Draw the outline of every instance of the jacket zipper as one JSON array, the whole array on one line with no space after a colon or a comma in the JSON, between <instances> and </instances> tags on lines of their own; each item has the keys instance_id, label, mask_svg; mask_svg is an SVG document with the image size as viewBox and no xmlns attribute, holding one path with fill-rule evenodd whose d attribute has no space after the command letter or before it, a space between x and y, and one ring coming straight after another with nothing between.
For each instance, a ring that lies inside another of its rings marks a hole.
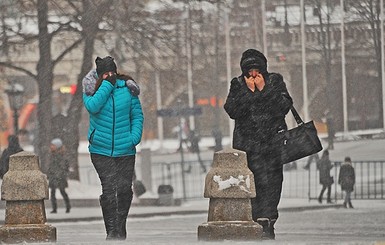
<instances>
[{"instance_id":1,"label":"jacket zipper","mask_svg":"<svg viewBox=\"0 0 385 245\"><path fill-rule=\"evenodd\" d=\"M113 112L113 116L112 131L112 143L111 156L113 156L114 148L114 137L115 121L115 106L114 97L112 93L111 97L112 95L112 100Z\"/></svg>"}]
</instances>

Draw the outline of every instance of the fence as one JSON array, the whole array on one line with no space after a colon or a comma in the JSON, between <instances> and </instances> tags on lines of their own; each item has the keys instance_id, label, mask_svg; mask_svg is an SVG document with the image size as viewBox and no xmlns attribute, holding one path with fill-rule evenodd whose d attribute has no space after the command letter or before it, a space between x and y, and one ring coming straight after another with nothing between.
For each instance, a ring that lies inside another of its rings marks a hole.
<instances>
[{"instance_id":1,"label":"fence","mask_svg":"<svg viewBox=\"0 0 385 245\"><path fill-rule=\"evenodd\" d=\"M356 181L354 188L354 192L352 194L352 198L357 199L385 199L385 185L384 181L385 173L385 161L355 161L351 163L355 169ZM316 168L315 164L310 168L309 175L309 199L317 199L321 188L322 187L319 183L319 173ZM343 194L338 183L338 176L341 164L341 162L333 162L333 169L331 170L331 174L334 178L334 183L332 186L332 196L335 200L343 198Z\"/></svg>"},{"instance_id":2,"label":"fence","mask_svg":"<svg viewBox=\"0 0 385 245\"><path fill-rule=\"evenodd\" d=\"M172 186L174 190L174 197L186 199L203 198L206 173L202 171L202 169L198 161L186 161L183 165L179 162L158 162L152 164L152 188L155 192L159 185L168 184ZM287 198L307 198L310 200L316 200L322 187L319 183L319 173L314 162L307 171L304 167L306 163L306 159L302 159L293 164L288 164L284 165L284 180L283 184L282 197ZM352 163L355 169L356 179L355 189L352 195L352 199L385 199L385 161L356 161ZM330 173L334 178L335 182L332 187L332 196L335 200L343 198L343 194L338 183L338 173L342 162L333 162L333 168ZM100 184L99 180L93 167L89 166L80 168L81 178L89 184ZM209 171L211 166L212 160L204 160L203 163Z\"/></svg>"}]
</instances>

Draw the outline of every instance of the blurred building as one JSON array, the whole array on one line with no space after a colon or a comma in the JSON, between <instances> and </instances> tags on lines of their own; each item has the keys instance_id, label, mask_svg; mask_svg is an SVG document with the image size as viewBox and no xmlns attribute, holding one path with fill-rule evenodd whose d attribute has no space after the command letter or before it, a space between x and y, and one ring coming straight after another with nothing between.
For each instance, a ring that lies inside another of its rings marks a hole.
<instances>
[{"instance_id":1,"label":"blurred building","mask_svg":"<svg viewBox=\"0 0 385 245\"><path fill-rule=\"evenodd\" d=\"M203 114L195 118L195 127L201 136L209 136L215 127L227 135L229 131L229 119L223 109L228 90L226 47L230 50L231 77L240 75L239 63L242 52L250 47L263 50L262 1L239 0L235 1L191 1L187 4L182 1L171 1L170 5L159 5L159 1L148 1L149 7L135 17L149 16L156 21L162 35L154 35L151 41L155 46L151 48L144 45L148 40L136 40L136 46L119 50L115 47L107 47L105 42L98 40L96 44L97 55L105 56L112 51L118 51L117 61L119 70L130 74L137 79L142 91L141 98L146 117L145 124L144 139L158 138L157 96L161 95L161 108L189 107L188 72L191 67L193 97L194 105L202 106ZM324 14L327 3L334 7L330 11L330 21L321 25L319 15L320 9L306 1L306 56L309 97L309 117L321 124L328 113L332 113L337 131L343 130L340 42L341 37L339 20L340 14L339 1L329 0L321 7ZM378 65L372 45L373 41L372 37L373 31L369 23L349 16L345 21L347 90L348 100L348 130L382 128L382 107L381 80L379 80ZM286 81L297 108L301 111L303 105L300 18L299 1L289 0L265 1L267 53L269 64L269 71L282 73ZM77 82L82 60L82 44L79 47L66 55L55 70L53 98L53 113L66 115L74 87ZM4 81L18 81L25 85L27 91L25 95L30 109L22 127L32 134L36 127L36 118L31 111L31 104L36 104L37 85L34 80L22 73L9 68L0 67ZM36 69L38 59L37 44L21 43L17 46L6 48L3 40L1 61L12 62L32 71ZM55 38L52 47L52 56L56 56L73 41L77 34L67 33ZM171 130L178 122L178 118L163 118L164 138L176 137ZM85 140L88 126L87 114L84 109L80 126L80 138ZM228 12L230 42L226 44L226 28L224 20ZM118 37L117 33L111 33L111 43L117 43ZM24 27L36 32L37 28L33 25ZM191 58L188 54L187 42L191 44ZM325 62L324 52L328 52L329 61ZM326 36L328 49L324 50ZM161 86L156 87L156 78Z\"/></svg>"}]
</instances>

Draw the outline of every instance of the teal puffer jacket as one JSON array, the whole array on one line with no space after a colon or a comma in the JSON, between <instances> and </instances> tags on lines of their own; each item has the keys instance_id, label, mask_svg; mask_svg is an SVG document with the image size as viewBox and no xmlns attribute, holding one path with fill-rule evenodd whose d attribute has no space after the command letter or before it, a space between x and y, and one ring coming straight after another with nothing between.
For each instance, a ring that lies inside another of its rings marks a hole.
<instances>
[{"instance_id":1,"label":"teal puffer jacket","mask_svg":"<svg viewBox=\"0 0 385 245\"><path fill-rule=\"evenodd\" d=\"M83 92L83 102L85 107L89 113L90 124L88 133L89 147L89 152L106 156L117 157L131 155L135 155L136 151L135 146L139 144L142 136L143 124L144 118L139 98L131 94L124 80L117 79L114 87L109 81L104 80L99 88L94 95L88 96Z\"/></svg>"}]
</instances>

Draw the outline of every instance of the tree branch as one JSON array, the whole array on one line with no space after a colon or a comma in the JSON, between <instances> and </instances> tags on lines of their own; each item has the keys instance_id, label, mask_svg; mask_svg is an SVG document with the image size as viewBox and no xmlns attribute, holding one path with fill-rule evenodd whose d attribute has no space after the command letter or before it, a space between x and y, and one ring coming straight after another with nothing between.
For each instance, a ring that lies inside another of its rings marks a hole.
<instances>
[{"instance_id":1,"label":"tree branch","mask_svg":"<svg viewBox=\"0 0 385 245\"><path fill-rule=\"evenodd\" d=\"M70 46L66 49L54 60L53 61L53 66L54 66L64 58L64 56L70 52L80 44L83 40L84 39L80 39L76 41Z\"/></svg>"},{"instance_id":2,"label":"tree branch","mask_svg":"<svg viewBox=\"0 0 385 245\"><path fill-rule=\"evenodd\" d=\"M14 70L16 70L22 72L35 79L36 81L37 79L37 75L34 74L30 71L24 68L17 66L14 65L9 63L4 62L0 62L0 66L2 66L13 69Z\"/></svg>"}]
</instances>

